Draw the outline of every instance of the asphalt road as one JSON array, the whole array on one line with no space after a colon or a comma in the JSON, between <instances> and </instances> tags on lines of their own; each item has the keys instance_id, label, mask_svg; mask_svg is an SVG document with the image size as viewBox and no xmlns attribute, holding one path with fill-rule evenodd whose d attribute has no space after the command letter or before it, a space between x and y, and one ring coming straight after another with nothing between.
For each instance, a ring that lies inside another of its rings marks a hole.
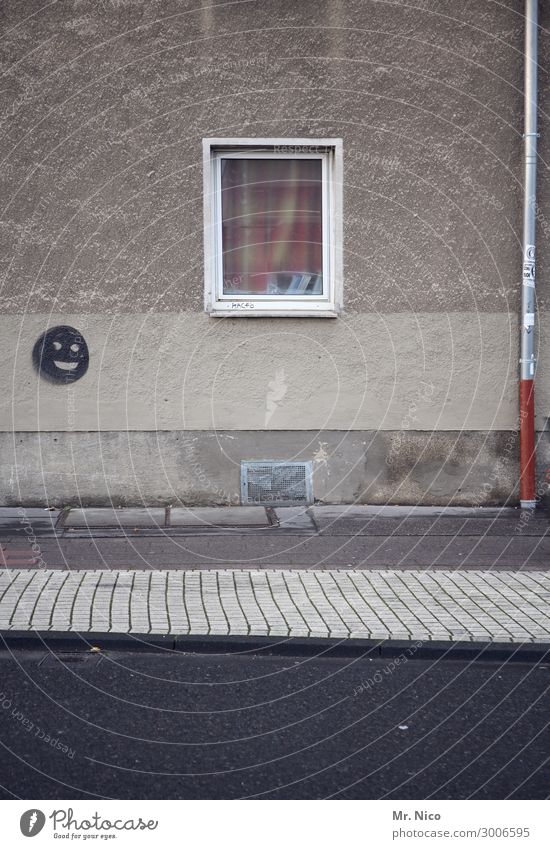
<instances>
[{"instance_id":1,"label":"asphalt road","mask_svg":"<svg viewBox=\"0 0 550 849\"><path fill-rule=\"evenodd\" d=\"M49 512L36 511L23 523L18 515L0 518L0 545L5 563L22 568L34 558L42 566L61 569L129 568L150 569L233 567L238 568L291 568L490 569L547 569L550 562L550 521L545 509L525 518L520 511L503 512L501 517L473 518L451 515L359 518L356 514L334 516L328 507L326 512L317 509L314 523L308 516L277 528L247 530L211 528L204 530L175 528L169 530L144 528L95 529L92 536L85 530L55 532Z\"/></svg>"},{"instance_id":2,"label":"asphalt road","mask_svg":"<svg viewBox=\"0 0 550 849\"><path fill-rule=\"evenodd\" d=\"M117 537L73 538L42 538L38 539L40 563L48 568L95 569L100 568L125 569L213 568L310 568L475 569L519 569L526 570L547 569L550 562L550 534L543 536L476 536L454 535L441 536L389 535L307 535L291 534L279 531L251 534L228 533L176 536L121 535ZM0 541L7 554L8 566L12 560L20 567L30 547L24 538L4 538Z\"/></svg>"},{"instance_id":3,"label":"asphalt road","mask_svg":"<svg viewBox=\"0 0 550 849\"><path fill-rule=\"evenodd\" d=\"M460 799L547 798L550 793L548 722L549 664L407 657L397 665L390 657L270 655L260 652L216 654L132 652L54 654L44 651L0 652L1 798L235 798Z\"/></svg>"}]
</instances>

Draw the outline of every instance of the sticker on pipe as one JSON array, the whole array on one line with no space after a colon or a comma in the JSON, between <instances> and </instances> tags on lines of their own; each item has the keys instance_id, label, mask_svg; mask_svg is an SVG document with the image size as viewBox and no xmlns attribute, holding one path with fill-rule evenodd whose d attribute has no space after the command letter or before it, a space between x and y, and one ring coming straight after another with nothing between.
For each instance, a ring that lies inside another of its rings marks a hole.
<instances>
[{"instance_id":1,"label":"sticker on pipe","mask_svg":"<svg viewBox=\"0 0 550 849\"><path fill-rule=\"evenodd\" d=\"M529 327L533 327L535 322L535 314L533 313L526 313L524 317L524 327L529 328Z\"/></svg>"},{"instance_id":2,"label":"sticker on pipe","mask_svg":"<svg viewBox=\"0 0 550 849\"><path fill-rule=\"evenodd\" d=\"M523 285L533 288L535 287L535 263L533 262L524 261L523 266Z\"/></svg>"},{"instance_id":3,"label":"sticker on pipe","mask_svg":"<svg viewBox=\"0 0 550 849\"><path fill-rule=\"evenodd\" d=\"M526 245L524 251L524 262L530 262L534 263L535 261L536 249L535 245Z\"/></svg>"}]
</instances>

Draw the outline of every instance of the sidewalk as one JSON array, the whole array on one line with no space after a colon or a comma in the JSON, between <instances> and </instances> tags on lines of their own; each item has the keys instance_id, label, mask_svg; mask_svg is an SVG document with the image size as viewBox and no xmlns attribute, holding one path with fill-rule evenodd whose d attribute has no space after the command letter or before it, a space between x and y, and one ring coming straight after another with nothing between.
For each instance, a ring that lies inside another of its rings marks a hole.
<instances>
[{"instance_id":1,"label":"sidewalk","mask_svg":"<svg viewBox=\"0 0 550 849\"><path fill-rule=\"evenodd\" d=\"M0 631L9 632L71 633L77 634L184 635L226 635L416 641L465 641L486 643L541 644L550 642L550 572L478 572L358 570L223 570L92 571L66 572L51 570L22 569L0 572Z\"/></svg>"},{"instance_id":2,"label":"sidewalk","mask_svg":"<svg viewBox=\"0 0 550 849\"><path fill-rule=\"evenodd\" d=\"M379 505L315 505L308 506L278 507L248 506L216 507L139 507L104 508L100 507L54 509L15 507L0 507L0 534L4 536L21 530L24 525L31 526L37 534L70 537L111 535L153 534L174 535L184 532L196 534L233 530L237 532L273 529L289 532L341 534L379 534L383 528L391 531L404 529L413 534L447 535L463 531L467 533L518 534L541 536L550 532L550 514L548 510L523 511L512 507L435 507Z\"/></svg>"},{"instance_id":3,"label":"sidewalk","mask_svg":"<svg viewBox=\"0 0 550 849\"><path fill-rule=\"evenodd\" d=\"M266 509L259 507L207 508L126 508L119 510L103 508L72 509L64 512L30 508L0 508L0 550L4 566L72 570L121 569L285 569L498 570L542 571L550 568L550 523L546 510L527 511L511 508L437 508L342 505L338 506L315 505L309 508L295 507Z\"/></svg>"}]
</instances>

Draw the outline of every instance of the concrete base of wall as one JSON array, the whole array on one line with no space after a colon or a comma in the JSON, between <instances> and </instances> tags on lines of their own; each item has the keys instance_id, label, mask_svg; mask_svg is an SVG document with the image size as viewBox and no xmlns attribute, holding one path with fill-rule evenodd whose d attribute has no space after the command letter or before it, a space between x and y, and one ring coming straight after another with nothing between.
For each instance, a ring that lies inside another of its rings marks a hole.
<instances>
[{"instance_id":1,"label":"concrete base of wall","mask_svg":"<svg viewBox=\"0 0 550 849\"><path fill-rule=\"evenodd\" d=\"M223 505L240 503L240 460L313 460L315 501L329 503L493 505L518 504L518 437L514 431L476 432L365 431L361 432L256 431L194 432L165 432L31 433L0 434L0 458L1 468L0 503L7 505L46 506L81 505L85 506L174 505ZM550 433L539 433L538 466L538 495L542 502L547 499L550 463Z\"/></svg>"}]
</instances>

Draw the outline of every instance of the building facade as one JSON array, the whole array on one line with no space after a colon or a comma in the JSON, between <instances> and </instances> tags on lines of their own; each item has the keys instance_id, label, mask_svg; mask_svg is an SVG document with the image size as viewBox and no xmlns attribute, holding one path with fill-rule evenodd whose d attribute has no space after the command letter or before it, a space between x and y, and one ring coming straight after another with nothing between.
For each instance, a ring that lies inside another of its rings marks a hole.
<instances>
[{"instance_id":1,"label":"building facade","mask_svg":"<svg viewBox=\"0 0 550 849\"><path fill-rule=\"evenodd\" d=\"M2 180L1 417L1 503L36 505L235 504L247 499L245 462L282 463L259 498L285 500L284 482L299 462L311 487L305 498L331 503L494 505L518 503L518 352L521 267L523 4L419 0L413 5L396 0L252 0L218 5L197 0L78 0L38 7L29 0L5 0L3 9ZM548 163L548 5L540 4L540 153L537 345L538 498L546 498L550 460L550 329L546 275L550 221Z\"/></svg>"}]
</instances>

